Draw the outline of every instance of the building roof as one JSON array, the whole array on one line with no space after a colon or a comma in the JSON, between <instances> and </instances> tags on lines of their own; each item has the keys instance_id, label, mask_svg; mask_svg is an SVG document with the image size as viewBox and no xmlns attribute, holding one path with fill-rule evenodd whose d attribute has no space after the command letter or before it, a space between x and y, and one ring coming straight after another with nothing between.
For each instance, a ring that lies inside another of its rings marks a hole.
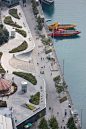
<instances>
[{"instance_id":1,"label":"building roof","mask_svg":"<svg viewBox=\"0 0 86 129\"><path fill-rule=\"evenodd\" d=\"M12 123L11 118L6 117L2 115L0 115L0 129L12 129Z\"/></svg>"},{"instance_id":2,"label":"building roof","mask_svg":"<svg viewBox=\"0 0 86 129\"><path fill-rule=\"evenodd\" d=\"M11 85L12 84L8 81L2 78L0 78L0 91L3 90L4 90L8 89Z\"/></svg>"}]
</instances>

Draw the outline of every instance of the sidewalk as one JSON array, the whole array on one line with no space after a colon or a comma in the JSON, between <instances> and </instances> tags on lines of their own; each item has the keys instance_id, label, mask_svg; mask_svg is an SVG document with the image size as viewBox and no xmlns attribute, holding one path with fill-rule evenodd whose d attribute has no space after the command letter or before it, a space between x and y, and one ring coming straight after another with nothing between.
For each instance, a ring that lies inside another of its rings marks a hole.
<instances>
[{"instance_id":1,"label":"sidewalk","mask_svg":"<svg viewBox=\"0 0 86 129\"><path fill-rule=\"evenodd\" d=\"M57 76L58 75L62 76L61 73L61 71L52 71L52 77L51 74L50 67L51 63L52 62L47 60L47 55L45 53L45 45L44 47L42 43L41 44L41 40L40 36L38 40L35 39L40 35L37 35L37 31L35 29L37 25L37 23L32 10L30 1L27 1L27 6L25 7L23 7L23 9L26 19L31 31L32 35L34 39L35 45L35 47L32 54L34 64L36 73L40 74L41 67L45 66L46 67L41 69L46 73L41 76L45 79L46 85L46 90L48 95L47 99L46 116L45 116L48 121L51 117L53 115L57 118L59 125L59 127L67 125L66 124L67 120L70 115L69 113L69 109L68 107L69 101L67 100L64 102L60 104L59 100L59 96L57 92L56 91L55 85L54 84L53 77ZM64 109L67 109L67 115L68 116L64 117L65 113ZM67 94L65 93L66 94L61 93L61 97L65 96ZM53 108L53 112L52 109L50 110L49 111L49 107ZM44 32L42 30L43 34L45 34L45 30ZM53 56L54 56L54 51L52 52ZM61 121L64 119L64 122ZM56 55L55 58L57 58ZM39 65L36 64L39 63ZM59 114L56 113L59 112ZM59 67L58 69L60 70ZM46 29L42 29L44 30ZM41 59L42 57L42 61ZM44 61L43 59L44 57Z\"/></svg>"}]
</instances>

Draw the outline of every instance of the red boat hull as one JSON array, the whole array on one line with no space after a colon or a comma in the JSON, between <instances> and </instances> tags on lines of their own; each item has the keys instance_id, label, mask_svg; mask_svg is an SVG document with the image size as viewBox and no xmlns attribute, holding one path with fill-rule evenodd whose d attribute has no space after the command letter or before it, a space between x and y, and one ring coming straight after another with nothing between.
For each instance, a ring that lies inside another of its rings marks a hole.
<instances>
[{"instance_id":1,"label":"red boat hull","mask_svg":"<svg viewBox=\"0 0 86 129\"><path fill-rule=\"evenodd\" d=\"M71 30L65 30L61 29L61 30L54 31L54 33L51 33L47 35L50 36L71 36L76 35L80 33L81 33L81 31Z\"/></svg>"}]
</instances>

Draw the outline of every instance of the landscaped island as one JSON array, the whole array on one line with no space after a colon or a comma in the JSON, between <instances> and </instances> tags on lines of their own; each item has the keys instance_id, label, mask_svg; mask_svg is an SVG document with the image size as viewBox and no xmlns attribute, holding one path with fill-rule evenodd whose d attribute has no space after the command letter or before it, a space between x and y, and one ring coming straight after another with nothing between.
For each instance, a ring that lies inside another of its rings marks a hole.
<instances>
[{"instance_id":1,"label":"landscaped island","mask_svg":"<svg viewBox=\"0 0 86 129\"><path fill-rule=\"evenodd\" d=\"M17 72L13 71L15 72L12 73L23 78L30 82L34 85L38 84L37 83L37 81L35 77L36 76L34 76L30 73Z\"/></svg>"},{"instance_id":2,"label":"landscaped island","mask_svg":"<svg viewBox=\"0 0 86 129\"><path fill-rule=\"evenodd\" d=\"M26 49L27 49L28 45L26 41L25 40L22 44L8 52L10 53L14 53L22 51Z\"/></svg>"}]
</instances>

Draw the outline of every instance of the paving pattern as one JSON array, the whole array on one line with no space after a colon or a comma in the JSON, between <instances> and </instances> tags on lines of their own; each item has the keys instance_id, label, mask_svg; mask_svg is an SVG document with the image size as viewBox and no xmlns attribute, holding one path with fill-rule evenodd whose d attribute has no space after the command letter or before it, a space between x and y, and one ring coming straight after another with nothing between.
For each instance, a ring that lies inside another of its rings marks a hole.
<instances>
[{"instance_id":1,"label":"paving pattern","mask_svg":"<svg viewBox=\"0 0 86 129\"><path fill-rule=\"evenodd\" d=\"M28 71L35 72L35 70L34 65L32 59L29 63L29 61L27 62L19 60L14 57L13 57L9 60L9 64L13 67L17 69L27 70Z\"/></svg>"}]
</instances>

